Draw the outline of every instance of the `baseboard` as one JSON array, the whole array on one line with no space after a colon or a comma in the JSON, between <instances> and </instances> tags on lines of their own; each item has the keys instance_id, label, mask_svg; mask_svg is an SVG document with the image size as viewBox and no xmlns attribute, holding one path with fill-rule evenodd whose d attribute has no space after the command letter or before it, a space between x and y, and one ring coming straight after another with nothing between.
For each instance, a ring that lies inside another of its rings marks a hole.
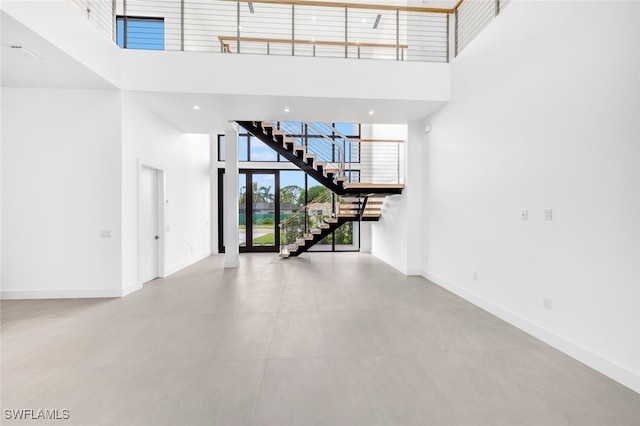
<instances>
[{"instance_id":1,"label":"baseboard","mask_svg":"<svg viewBox=\"0 0 640 426\"><path fill-rule=\"evenodd\" d=\"M6 290L0 291L0 300L6 300L40 299L61 299L84 298L114 298L121 297L123 293L123 289L117 288L119 289L70 289L36 290Z\"/></svg>"},{"instance_id":2,"label":"baseboard","mask_svg":"<svg viewBox=\"0 0 640 426\"><path fill-rule=\"evenodd\" d=\"M124 287L121 292L121 297L124 297L130 294L143 288L143 284L136 283L128 286Z\"/></svg>"},{"instance_id":3,"label":"baseboard","mask_svg":"<svg viewBox=\"0 0 640 426\"><path fill-rule=\"evenodd\" d=\"M169 276L198 262L210 256L212 254L208 252L203 254L202 254L195 257L179 264L170 267L165 270L165 277Z\"/></svg>"},{"instance_id":4,"label":"baseboard","mask_svg":"<svg viewBox=\"0 0 640 426\"><path fill-rule=\"evenodd\" d=\"M553 332L514 313L500 307L487 300L441 278L429 273L423 273L424 277L431 281L518 328L548 344L564 353L640 394L640 375L633 372Z\"/></svg>"}]
</instances>

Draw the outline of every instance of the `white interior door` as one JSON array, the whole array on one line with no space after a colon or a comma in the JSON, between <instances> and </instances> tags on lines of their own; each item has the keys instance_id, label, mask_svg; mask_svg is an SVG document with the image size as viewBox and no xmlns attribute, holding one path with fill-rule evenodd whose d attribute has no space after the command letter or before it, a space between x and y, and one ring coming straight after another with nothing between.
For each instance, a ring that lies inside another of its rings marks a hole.
<instances>
[{"instance_id":1,"label":"white interior door","mask_svg":"<svg viewBox=\"0 0 640 426\"><path fill-rule=\"evenodd\" d=\"M158 246L159 234L158 226L159 222L158 217L158 171L154 169L142 166L140 173L140 188L139 195L140 199L139 210L140 214L139 223L139 271L140 281L143 283L150 281L158 277Z\"/></svg>"}]
</instances>

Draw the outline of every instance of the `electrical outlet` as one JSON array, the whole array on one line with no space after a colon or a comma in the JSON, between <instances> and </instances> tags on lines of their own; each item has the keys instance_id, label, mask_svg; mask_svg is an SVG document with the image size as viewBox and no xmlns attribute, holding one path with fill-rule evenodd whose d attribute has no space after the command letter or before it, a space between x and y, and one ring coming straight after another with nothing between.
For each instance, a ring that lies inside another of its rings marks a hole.
<instances>
[{"instance_id":1,"label":"electrical outlet","mask_svg":"<svg viewBox=\"0 0 640 426\"><path fill-rule=\"evenodd\" d=\"M545 209L544 212L544 219L547 220L552 220L552 209Z\"/></svg>"},{"instance_id":2,"label":"electrical outlet","mask_svg":"<svg viewBox=\"0 0 640 426\"><path fill-rule=\"evenodd\" d=\"M111 238L111 231L109 230L104 230L102 231L101 232L101 237L104 238Z\"/></svg>"},{"instance_id":3,"label":"electrical outlet","mask_svg":"<svg viewBox=\"0 0 640 426\"><path fill-rule=\"evenodd\" d=\"M525 221L528 220L528 210L524 209L522 210L521 211L521 220Z\"/></svg>"},{"instance_id":4,"label":"electrical outlet","mask_svg":"<svg viewBox=\"0 0 640 426\"><path fill-rule=\"evenodd\" d=\"M478 280L478 275L475 271L472 276L473 276L473 280L476 281Z\"/></svg>"},{"instance_id":5,"label":"electrical outlet","mask_svg":"<svg viewBox=\"0 0 640 426\"><path fill-rule=\"evenodd\" d=\"M543 297L543 307L548 310L552 310L552 299L547 297Z\"/></svg>"}]
</instances>

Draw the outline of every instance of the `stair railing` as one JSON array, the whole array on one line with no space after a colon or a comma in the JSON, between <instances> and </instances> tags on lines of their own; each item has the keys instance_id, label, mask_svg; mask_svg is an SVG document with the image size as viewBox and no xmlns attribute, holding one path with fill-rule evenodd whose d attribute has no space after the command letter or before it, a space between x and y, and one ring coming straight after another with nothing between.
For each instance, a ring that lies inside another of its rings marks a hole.
<instances>
[{"instance_id":1,"label":"stair railing","mask_svg":"<svg viewBox=\"0 0 640 426\"><path fill-rule=\"evenodd\" d=\"M326 189L314 199L289 216L279 224L280 232L280 253L286 253L298 244L303 245L305 238L311 238L314 233L321 229L322 225L330 218L336 217L335 216L337 202L335 198L335 194L330 190Z\"/></svg>"},{"instance_id":2,"label":"stair railing","mask_svg":"<svg viewBox=\"0 0 640 426\"><path fill-rule=\"evenodd\" d=\"M347 147L347 159L348 171L351 175L351 166L355 159L360 163L359 174L359 178L360 182L387 184L398 184L403 183L402 173L403 173L402 167L403 145L404 141L400 139L373 139L351 138L343 134L334 127L330 126L335 135L340 138L345 140L345 147Z\"/></svg>"},{"instance_id":3,"label":"stair railing","mask_svg":"<svg viewBox=\"0 0 640 426\"><path fill-rule=\"evenodd\" d=\"M336 140L326 133L332 134L325 131L319 126L323 123L315 123L306 122L307 129L307 133L313 134L321 136L324 140L329 141L331 148L330 152L331 156L329 161L331 165L338 169L338 176L346 176L346 160L344 147L336 142ZM308 130L311 129L311 132Z\"/></svg>"},{"instance_id":4,"label":"stair railing","mask_svg":"<svg viewBox=\"0 0 640 426\"><path fill-rule=\"evenodd\" d=\"M339 144L330 136L331 132L324 131L316 124L307 122L303 123L306 127L306 131L300 128L299 123L285 122L279 122L280 130L285 131L285 137L292 137L296 146L304 146L307 153L316 154L316 161L327 163L324 169L334 169L338 171L333 176L345 176L345 152L343 147Z\"/></svg>"}]
</instances>

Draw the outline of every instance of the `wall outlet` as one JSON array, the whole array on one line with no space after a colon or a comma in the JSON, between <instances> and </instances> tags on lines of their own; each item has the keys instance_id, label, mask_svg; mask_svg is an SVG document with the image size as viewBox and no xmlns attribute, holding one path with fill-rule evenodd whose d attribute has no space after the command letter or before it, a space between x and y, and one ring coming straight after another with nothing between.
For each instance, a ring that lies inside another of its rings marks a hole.
<instances>
[{"instance_id":1,"label":"wall outlet","mask_svg":"<svg viewBox=\"0 0 640 426\"><path fill-rule=\"evenodd\" d=\"M552 299L547 297L543 297L543 305L544 309L551 310L552 310Z\"/></svg>"},{"instance_id":2,"label":"wall outlet","mask_svg":"<svg viewBox=\"0 0 640 426\"><path fill-rule=\"evenodd\" d=\"M525 221L528 220L528 210L524 209L522 210L521 211L521 220Z\"/></svg>"},{"instance_id":3,"label":"wall outlet","mask_svg":"<svg viewBox=\"0 0 640 426\"><path fill-rule=\"evenodd\" d=\"M478 279L478 275L475 271L472 276L474 281L477 281Z\"/></svg>"},{"instance_id":4,"label":"wall outlet","mask_svg":"<svg viewBox=\"0 0 640 426\"><path fill-rule=\"evenodd\" d=\"M544 219L547 220L552 220L552 209L545 209L544 212Z\"/></svg>"},{"instance_id":5,"label":"wall outlet","mask_svg":"<svg viewBox=\"0 0 640 426\"><path fill-rule=\"evenodd\" d=\"M101 237L104 238L111 238L111 231L109 230L102 230L101 233Z\"/></svg>"}]
</instances>

